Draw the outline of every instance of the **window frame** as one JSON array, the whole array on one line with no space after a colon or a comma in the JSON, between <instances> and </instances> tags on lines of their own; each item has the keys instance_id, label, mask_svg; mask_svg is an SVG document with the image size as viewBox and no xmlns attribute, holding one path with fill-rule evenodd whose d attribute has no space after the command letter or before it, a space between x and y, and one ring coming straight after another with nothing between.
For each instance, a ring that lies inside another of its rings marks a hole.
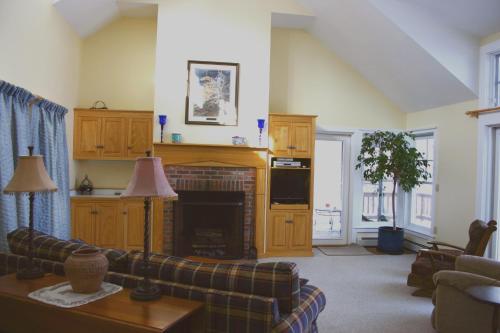
<instances>
[{"instance_id":1,"label":"window frame","mask_svg":"<svg viewBox=\"0 0 500 333\"><path fill-rule=\"evenodd\" d=\"M493 86L493 102L494 106L500 106L500 52L497 53L493 55L494 59L494 66L493 64L494 72L494 76L492 84Z\"/></svg>"},{"instance_id":2,"label":"window frame","mask_svg":"<svg viewBox=\"0 0 500 333\"><path fill-rule=\"evenodd\" d=\"M415 189L409 192L404 195L404 210L405 214L404 219L404 229L413 232L431 237L435 237L436 231L436 212L437 194L439 193L438 172L438 147L439 141L437 127L412 130L410 132L418 137L432 136L434 140L433 155L432 180L432 187L433 189L431 201L431 223L429 228L417 225L412 222L412 200Z\"/></svg>"}]
</instances>

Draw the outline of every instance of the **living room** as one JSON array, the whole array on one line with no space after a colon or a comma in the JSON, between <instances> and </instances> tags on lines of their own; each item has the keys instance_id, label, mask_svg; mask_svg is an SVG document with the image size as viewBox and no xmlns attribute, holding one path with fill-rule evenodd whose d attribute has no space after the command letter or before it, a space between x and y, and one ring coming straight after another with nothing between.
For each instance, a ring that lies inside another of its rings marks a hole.
<instances>
[{"instance_id":1,"label":"living room","mask_svg":"<svg viewBox=\"0 0 500 333\"><path fill-rule=\"evenodd\" d=\"M479 332L497 330L496 301L473 293L474 287L498 285L499 244L496 230L498 191L497 132L500 101L500 1L362 0L358 1L284 0L0 0L0 105L0 190L0 280L0 300L2 332L34 330L68 331L68 325L98 332L119 331L292 332ZM59 282L76 290L65 261L96 246L107 264L98 301L83 293L86 304L67 309L27 297L27 282L34 293ZM142 306L155 306L148 329L139 313ZM384 155L382 140L395 140L403 147ZM379 156L386 157L410 172L391 169ZM31 174L36 162L40 188ZM52 327L55 318L65 318L59 327ZM119 297L118 311L108 311Z\"/></svg>"}]
</instances>

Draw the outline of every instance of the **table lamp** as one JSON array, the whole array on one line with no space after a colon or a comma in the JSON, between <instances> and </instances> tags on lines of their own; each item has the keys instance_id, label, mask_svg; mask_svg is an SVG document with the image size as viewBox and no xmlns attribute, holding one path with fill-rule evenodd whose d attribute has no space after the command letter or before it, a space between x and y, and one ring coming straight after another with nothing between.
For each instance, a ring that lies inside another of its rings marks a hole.
<instances>
[{"instance_id":1,"label":"table lamp","mask_svg":"<svg viewBox=\"0 0 500 333\"><path fill-rule=\"evenodd\" d=\"M172 200L177 200L177 195L171 187L167 179L159 157L150 157L150 153L148 150L147 157L137 158L133 175L125 191L121 197L130 198L144 198L145 223L144 224L144 247L142 267L142 272L143 278L132 292L130 296L133 300L145 301L157 299L161 296L161 292L157 285L151 283L149 275L150 273L150 264L149 260L150 252L150 221L151 199L154 197L166 198Z\"/></svg>"},{"instance_id":2,"label":"table lamp","mask_svg":"<svg viewBox=\"0 0 500 333\"><path fill-rule=\"evenodd\" d=\"M35 279L44 276L43 271L33 263L33 239L34 227L33 214L34 196L35 192L53 192L57 191L57 186L50 178L45 168L42 156L38 155L33 155L33 146L29 146L29 156L20 156L13 176L9 184L5 187L3 192L7 194L29 193L29 214L28 249L28 261L26 267L18 271L16 275L17 279Z\"/></svg>"}]
</instances>

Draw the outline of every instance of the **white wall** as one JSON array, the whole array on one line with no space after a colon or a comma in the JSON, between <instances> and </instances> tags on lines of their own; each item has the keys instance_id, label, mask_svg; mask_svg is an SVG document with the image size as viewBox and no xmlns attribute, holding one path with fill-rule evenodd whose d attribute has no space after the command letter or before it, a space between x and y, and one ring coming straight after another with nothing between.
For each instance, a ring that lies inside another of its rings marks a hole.
<instances>
[{"instance_id":1,"label":"white wall","mask_svg":"<svg viewBox=\"0 0 500 333\"><path fill-rule=\"evenodd\" d=\"M272 28L270 88L270 112L318 115L317 122L319 128L384 128L389 129L405 127L405 115L402 111L350 65L343 61L316 38L307 32L299 29L292 29Z\"/></svg>"},{"instance_id":2,"label":"white wall","mask_svg":"<svg viewBox=\"0 0 500 333\"><path fill-rule=\"evenodd\" d=\"M258 145L257 118L268 116L269 86L271 23L271 13L265 1L225 0L165 0L159 3L158 17L156 65L155 114L167 114L169 118L167 132L181 132L186 143L210 143L231 144L231 136L238 135L247 137L251 145ZM187 60L230 62L240 63L239 109L238 126L205 126L185 124L185 100L187 89ZM155 141L159 141L159 130L155 127Z\"/></svg>"},{"instance_id":3,"label":"white wall","mask_svg":"<svg viewBox=\"0 0 500 333\"><path fill-rule=\"evenodd\" d=\"M437 239L464 247L468 240L468 227L475 218L476 172L477 140L477 119L466 116L464 112L477 109L477 99L468 102L407 114L407 129L413 129L437 127L437 138L438 144L437 148L438 178L439 190L436 194L436 209L435 222Z\"/></svg>"},{"instance_id":4,"label":"white wall","mask_svg":"<svg viewBox=\"0 0 500 333\"><path fill-rule=\"evenodd\" d=\"M63 105L69 110L66 119L69 152L72 157L73 108L77 105L80 56L80 39L70 26L59 14L54 8L51 0L0 0L0 79L15 84L56 103ZM73 163L70 159L70 184L73 184L75 172Z\"/></svg>"}]
</instances>

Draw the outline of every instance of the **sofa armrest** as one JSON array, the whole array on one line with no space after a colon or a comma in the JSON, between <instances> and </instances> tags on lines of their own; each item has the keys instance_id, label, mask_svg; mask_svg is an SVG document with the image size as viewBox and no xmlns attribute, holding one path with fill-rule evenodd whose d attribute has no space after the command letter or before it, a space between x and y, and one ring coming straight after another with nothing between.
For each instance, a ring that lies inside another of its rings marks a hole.
<instances>
[{"instance_id":1,"label":"sofa armrest","mask_svg":"<svg viewBox=\"0 0 500 333\"><path fill-rule=\"evenodd\" d=\"M444 270L434 274L433 278L434 282L437 287L441 284L453 287L461 291L464 291L471 286L486 285L500 286L500 281L483 276L471 273L459 271L450 271Z\"/></svg>"},{"instance_id":2,"label":"sofa armrest","mask_svg":"<svg viewBox=\"0 0 500 333\"><path fill-rule=\"evenodd\" d=\"M466 255L463 255L458 257L455 263L455 269L458 271L466 272L484 276L496 280L500 280L500 262L482 257Z\"/></svg>"}]
</instances>

